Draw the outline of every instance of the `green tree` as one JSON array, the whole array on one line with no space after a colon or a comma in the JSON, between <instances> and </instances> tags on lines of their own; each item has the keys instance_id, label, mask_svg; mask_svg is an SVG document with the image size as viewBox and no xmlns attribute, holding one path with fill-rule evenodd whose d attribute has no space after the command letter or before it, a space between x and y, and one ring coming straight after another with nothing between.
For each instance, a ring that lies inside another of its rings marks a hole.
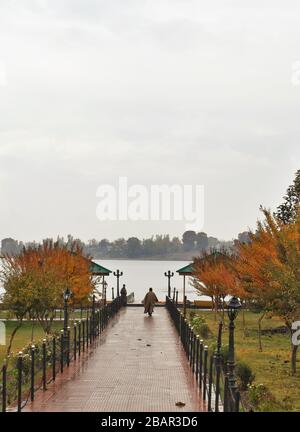
<instances>
[{"instance_id":1,"label":"green tree","mask_svg":"<svg viewBox=\"0 0 300 432\"><path fill-rule=\"evenodd\" d=\"M140 256L141 252L141 241L136 237L132 237L127 240L127 253L129 258L136 258Z\"/></svg>"},{"instance_id":2,"label":"green tree","mask_svg":"<svg viewBox=\"0 0 300 432\"><path fill-rule=\"evenodd\" d=\"M291 222L295 221L297 217L300 200L300 170L297 170L293 184L288 187L286 194L284 197L284 202L280 205L278 207L275 215L279 220L285 224L291 223Z\"/></svg>"},{"instance_id":3,"label":"green tree","mask_svg":"<svg viewBox=\"0 0 300 432\"><path fill-rule=\"evenodd\" d=\"M1 275L1 280L5 283L4 287L5 291L3 298L3 305L5 309L12 311L16 319L16 325L11 333L6 352L8 358L11 351L13 341L17 331L21 328L23 321L32 311L33 307L32 296L33 292L32 287L32 282L35 276L32 271L25 274L19 271L13 266L12 262L5 259L2 266Z\"/></svg>"},{"instance_id":4,"label":"green tree","mask_svg":"<svg viewBox=\"0 0 300 432\"><path fill-rule=\"evenodd\" d=\"M126 254L126 241L124 238L121 238L116 240L112 243L110 254L113 258L123 258Z\"/></svg>"},{"instance_id":5,"label":"green tree","mask_svg":"<svg viewBox=\"0 0 300 432\"><path fill-rule=\"evenodd\" d=\"M183 247L185 251L187 251L194 250L196 242L196 235L195 231L193 231L189 230L191 231L186 231L184 232L182 237Z\"/></svg>"},{"instance_id":6,"label":"green tree","mask_svg":"<svg viewBox=\"0 0 300 432\"><path fill-rule=\"evenodd\" d=\"M199 251L206 250L208 247L208 237L206 233L204 232L200 232L196 234L196 246Z\"/></svg>"}]
</instances>

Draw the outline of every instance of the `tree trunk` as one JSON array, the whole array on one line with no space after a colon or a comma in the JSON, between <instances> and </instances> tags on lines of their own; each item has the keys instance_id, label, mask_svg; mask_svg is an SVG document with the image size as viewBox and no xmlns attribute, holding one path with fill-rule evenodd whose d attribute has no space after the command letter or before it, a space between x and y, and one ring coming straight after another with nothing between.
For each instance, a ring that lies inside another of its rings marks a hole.
<instances>
[{"instance_id":1,"label":"tree trunk","mask_svg":"<svg viewBox=\"0 0 300 432\"><path fill-rule=\"evenodd\" d=\"M217 317L216 314L216 304L213 296L211 297L212 303L212 309L214 312L214 319L216 322Z\"/></svg>"},{"instance_id":2,"label":"tree trunk","mask_svg":"<svg viewBox=\"0 0 300 432\"><path fill-rule=\"evenodd\" d=\"M246 335L246 325L245 310L245 306L243 303L242 308L242 318L243 332L244 338Z\"/></svg>"},{"instance_id":3,"label":"tree trunk","mask_svg":"<svg viewBox=\"0 0 300 432\"><path fill-rule=\"evenodd\" d=\"M225 318L225 305L224 307L225 303L225 298L226 297L222 296L222 321L224 324Z\"/></svg>"},{"instance_id":4,"label":"tree trunk","mask_svg":"<svg viewBox=\"0 0 300 432\"><path fill-rule=\"evenodd\" d=\"M17 325L12 332L10 338L8 346L6 353L6 358L4 362L6 366L8 362L8 358L11 352L11 350L14 338L17 332L20 328L22 325L22 321L23 320L19 321Z\"/></svg>"},{"instance_id":5,"label":"tree trunk","mask_svg":"<svg viewBox=\"0 0 300 432\"><path fill-rule=\"evenodd\" d=\"M292 345L291 362L291 374L294 375L296 374L297 364L297 354L298 346L296 345Z\"/></svg>"},{"instance_id":6,"label":"tree trunk","mask_svg":"<svg viewBox=\"0 0 300 432\"><path fill-rule=\"evenodd\" d=\"M258 330L259 346L259 351L262 352L263 350L262 344L261 331L261 323L266 313L267 312L263 312L263 313L260 317L258 321Z\"/></svg>"},{"instance_id":7,"label":"tree trunk","mask_svg":"<svg viewBox=\"0 0 300 432\"><path fill-rule=\"evenodd\" d=\"M33 318L32 321L31 337L31 342L33 342L34 338L34 332L35 322L35 318Z\"/></svg>"},{"instance_id":8,"label":"tree trunk","mask_svg":"<svg viewBox=\"0 0 300 432\"><path fill-rule=\"evenodd\" d=\"M217 321L218 309L218 300L216 297L215 302L215 313L214 317L215 321Z\"/></svg>"}]
</instances>

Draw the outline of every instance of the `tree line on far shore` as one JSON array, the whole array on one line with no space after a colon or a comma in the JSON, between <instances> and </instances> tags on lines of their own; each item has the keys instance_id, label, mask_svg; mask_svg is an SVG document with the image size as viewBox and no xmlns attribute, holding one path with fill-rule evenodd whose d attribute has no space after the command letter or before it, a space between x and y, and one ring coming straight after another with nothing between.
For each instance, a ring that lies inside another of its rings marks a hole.
<instances>
[{"instance_id":1,"label":"tree line on far shore","mask_svg":"<svg viewBox=\"0 0 300 432\"><path fill-rule=\"evenodd\" d=\"M95 259L129 259L150 258L164 259L169 258L189 260L202 251L207 251L211 249L230 249L234 243L233 241L222 241L215 237L209 236L204 232L187 231L183 233L182 238L176 237L171 238L169 235L157 235L142 240L137 237L123 238L112 241L105 239L100 240L92 239L85 243L81 240L68 235L66 240L62 237L58 237L55 242L63 246L71 247L76 243L83 251L86 256L91 256ZM39 244L35 242L24 243L11 238L2 239L1 248L2 254L18 255L24 247L37 248ZM246 232L239 234L238 239L244 239L248 236ZM42 241L47 243L54 240L49 238Z\"/></svg>"}]
</instances>

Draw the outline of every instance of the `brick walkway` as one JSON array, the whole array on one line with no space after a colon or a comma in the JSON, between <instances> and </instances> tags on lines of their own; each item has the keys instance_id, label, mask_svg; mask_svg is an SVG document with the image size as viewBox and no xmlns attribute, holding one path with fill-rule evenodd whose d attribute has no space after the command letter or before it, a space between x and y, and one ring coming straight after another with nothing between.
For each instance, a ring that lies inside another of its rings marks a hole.
<instances>
[{"instance_id":1,"label":"brick walkway","mask_svg":"<svg viewBox=\"0 0 300 432\"><path fill-rule=\"evenodd\" d=\"M150 318L143 315L143 309L139 307L131 307L122 310L105 331L85 358L78 361L62 374L58 376L55 384L50 384L46 392L39 391L36 395L36 400L25 407L23 411L97 411L101 412L120 411L136 412L141 411L201 411L205 410L186 359L179 343L177 334L165 308L161 307L155 309L154 315ZM175 405L179 401L186 404L180 408Z\"/></svg>"}]
</instances>

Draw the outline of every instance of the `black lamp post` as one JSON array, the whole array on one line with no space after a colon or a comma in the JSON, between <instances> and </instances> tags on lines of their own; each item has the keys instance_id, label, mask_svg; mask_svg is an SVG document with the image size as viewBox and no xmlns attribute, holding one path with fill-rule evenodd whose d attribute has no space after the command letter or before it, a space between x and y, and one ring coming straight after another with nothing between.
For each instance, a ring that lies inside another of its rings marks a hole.
<instances>
[{"instance_id":1,"label":"black lamp post","mask_svg":"<svg viewBox=\"0 0 300 432\"><path fill-rule=\"evenodd\" d=\"M117 277L117 296L118 298L120 294L119 287L119 279L122 275L123 277L123 272L120 272L118 268L117 271L112 274Z\"/></svg>"},{"instance_id":2,"label":"black lamp post","mask_svg":"<svg viewBox=\"0 0 300 432\"><path fill-rule=\"evenodd\" d=\"M175 276L174 275L174 273L169 270L167 270L169 271L164 273L165 277L169 278L168 279L168 296L170 299L171 295L171 277Z\"/></svg>"},{"instance_id":3,"label":"black lamp post","mask_svg":"<svg viewBox=\"0 0 300 432\"><path fill-rule=\"evenodd\" d=\"M64 304L64 334L65 338L67 336L68 322L68 302L72 295L72 293L68 287L64 292L63 294Z\"/></svg>"},{"instance_id":4,"label":"black lamp post","mask_svg":"<svg viewBox=\"0 0 300 432\"><path fill-rule=\"evenodd\" d=\"M107 297L107 285L108 285L106 281L105 280L103 285L104 289L103 293L104 301L104 305L106 305Z\"/></svg>"},{"instance_id":5,"label":"black lamp post","mask_svg":"<svg viewBox=\"0 0 300 432\"><path fill-rule=\"evenodd\" d=\"M233 296L230 300L227 307L227 311L229 319L229 349L227 366L228 368L228 381L231 388L234 394L236 389L235 374L234 369L235 371L235 364L234 341L234 331L235 327L234 322L236 318L241 307L241 305L237 297Z\"/></svg>"},{"instance_id":6,"label":"black lamp post","mask_svg":"<svg viewBox=\"0 0 300 432\"><path fill-rule=\"evenodd\" d=\"M95 295L93 295L92 300L92 334L94 339L95 337L95 331L96 327L95 316L96 303L96 299Z\"/></svg>"}]
</instances>

